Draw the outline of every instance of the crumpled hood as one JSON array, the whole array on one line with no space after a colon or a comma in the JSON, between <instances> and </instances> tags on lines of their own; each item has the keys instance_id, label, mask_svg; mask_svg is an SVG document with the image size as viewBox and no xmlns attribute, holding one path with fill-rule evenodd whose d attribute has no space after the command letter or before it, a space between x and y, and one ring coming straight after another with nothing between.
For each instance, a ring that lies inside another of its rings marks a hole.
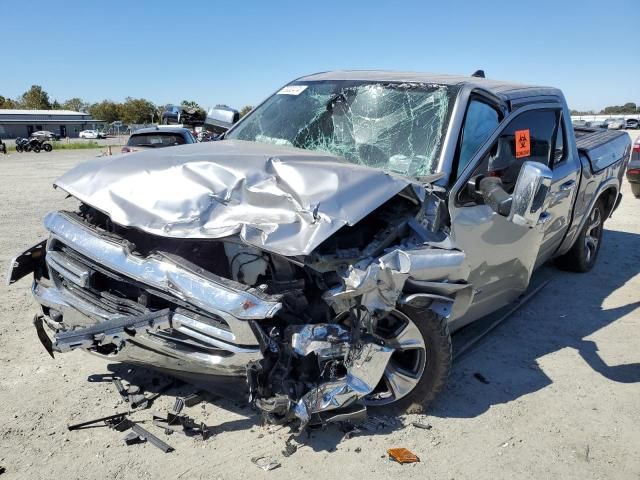
<instances>
[{"instance_id":1,"label":"crumpled hood","mask_svg":"<svg viewBox=\"0 0 640 480\"><path fill-rule=\"evenodd\" d=\"M220 238L237 234L248 244L287 256L308 254L344 225L353 225L373 210L411 184L419 198L424 198L424 189L406 178L386 173L381 170L351 164L336 156L294 148L234 140L227 140L183 146L149 150L126 155L104 157L80 164L56 180L54 184L83 202L109 215L113 222L160 236L178 238Z\"/></svg>"}]
</instances>

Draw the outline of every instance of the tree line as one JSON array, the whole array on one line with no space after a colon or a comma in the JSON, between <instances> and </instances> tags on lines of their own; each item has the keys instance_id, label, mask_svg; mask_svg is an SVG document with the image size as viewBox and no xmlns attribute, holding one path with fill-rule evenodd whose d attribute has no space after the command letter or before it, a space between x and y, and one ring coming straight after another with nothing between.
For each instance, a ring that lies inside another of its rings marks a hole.
<instances>
[{"instance_id":1,"label":"tree line","mask_svg":"<svg viewBox=\"0 0 640 480\"><path fill-rule=\"evenodd\" d=\"M126 124L159 123L161 116L167 105L158 105L146 99L127 97L124 102L116 102L109 100L93 103L85 102L82 98L75 97L62 102L51 100L47 92L40 85L32 85L31 88L15 99L7 98L0 94L0 109L30 109L53 110L69 110L89 113L93 118L108 122L121 121ZM202 109L195 101L183 100L180 105L191 108ZM252 106L245 106L240 111L241 117L251 110Z\"/></svg>"},{"instance_id":2,"label":"tree line","mask_svg":"<svg viewBox=\"0 0 640 480\"><path fill-rule=\"evenodd\" d=\"M608 106L598 112L592 110L586 111L570 110L572 115L600 115L629 114L640 114L640 108L633 102L629 102L621 105Z\"/></svg>"}]
</instances>

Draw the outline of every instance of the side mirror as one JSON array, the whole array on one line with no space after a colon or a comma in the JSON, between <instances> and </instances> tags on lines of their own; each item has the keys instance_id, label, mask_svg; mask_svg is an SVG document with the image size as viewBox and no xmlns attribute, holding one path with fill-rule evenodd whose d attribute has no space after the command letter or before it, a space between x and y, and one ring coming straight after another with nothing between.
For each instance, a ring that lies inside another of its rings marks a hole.
<instances>
[{"instance_id":1,"label":"side mirror","mask_svg":"<svg viewBox=\"0 0 640 480\"><path fill-rule=\"evenodd\" d=\"M539 162L525 161L521 167L512 196L511 208L508 216L508 220L516 224L532 228L537 224L545 204L545 200L551 184L552 178L552 171L545 165Z\"/></svg>"},{"instance_id":2,"label":"side mirror","mask_svg":"<svg viewBox=\"0 0 640 480\"><path fill-rule=\"evenodd\" d=\"M219 135L225 132L239 120L240 116L238 111L232 108L219 106L209 109L205 121L205 125L209 127L213 132Z\"/></svg>"}]
</instances>

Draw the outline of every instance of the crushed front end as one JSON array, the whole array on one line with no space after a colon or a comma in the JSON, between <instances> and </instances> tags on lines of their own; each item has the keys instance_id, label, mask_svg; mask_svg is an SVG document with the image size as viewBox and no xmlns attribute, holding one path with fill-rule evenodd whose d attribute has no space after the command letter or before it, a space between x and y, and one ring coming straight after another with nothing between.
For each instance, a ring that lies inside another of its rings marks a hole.
<instances>
[{"instance_id":1,"label":"crushed front end","mask_svg":"<svg viewBox=\"0 0 640 480\"><path fill-rule=\"evenodd\" d=\"M418 321L405 310L429 311L443 319L465 310L472 297L464 253L456 249L447 232L444 193L435 188L307 152L274 149L268 157L251 145L228 145L195 146L204 151L202 163L192 156L177 160L174 155L137 153L131 157L81 164L56 182L81 202L77 212L51 212L44 220L50 238L14 259L8 278L10 283L34 272L33 293L43 310L35 322L40 340L51 354L81 349L114 361L134 363L187 375L245 376L251 401L270 422L330 422L363 417L367 405L387 405L409 394L423 377L429 351ZM163 200L152 200L150 190L139 190L143 179L145 185L163 184ZM224 177L226 188L210 184Z\"/></svg>"}]
</instances>

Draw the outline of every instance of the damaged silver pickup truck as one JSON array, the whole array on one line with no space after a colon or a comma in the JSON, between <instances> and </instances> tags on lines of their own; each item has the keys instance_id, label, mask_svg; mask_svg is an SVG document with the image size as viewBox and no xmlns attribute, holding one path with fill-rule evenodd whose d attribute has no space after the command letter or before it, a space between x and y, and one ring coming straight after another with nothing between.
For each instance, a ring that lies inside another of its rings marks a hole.
<instances>
[{"instance_id":1,"label":"damaged silver pickup truck","mask_svg":"<svg viewBox=\"0 0 640 480\"><path fill-rule=\"evenodd\" d=\"M630 150L630 137L617 131L574 130L562 92L553 88L525 86L480 78L406 73L341 71L316 74L295 80L271 96L216 141L97 159L80 164L57 180L54 185L79 201L78 210L50 212L43 221L51 236L15 258L8 275L9 284L34 272L33 294L43 309L34 322L41 341L50 353L82 349L111 360L134 363L187 375L246 376L251 401L271 422L329 422L361 416L367 407L390 406L408 412L424 408L444 386L452 361L451 332L516 300L527 288L534 269L553 258L563 267L584 273L592 268L601 247L603 224L619 203L621 181Z\"/></svg>"}]
</instances>

